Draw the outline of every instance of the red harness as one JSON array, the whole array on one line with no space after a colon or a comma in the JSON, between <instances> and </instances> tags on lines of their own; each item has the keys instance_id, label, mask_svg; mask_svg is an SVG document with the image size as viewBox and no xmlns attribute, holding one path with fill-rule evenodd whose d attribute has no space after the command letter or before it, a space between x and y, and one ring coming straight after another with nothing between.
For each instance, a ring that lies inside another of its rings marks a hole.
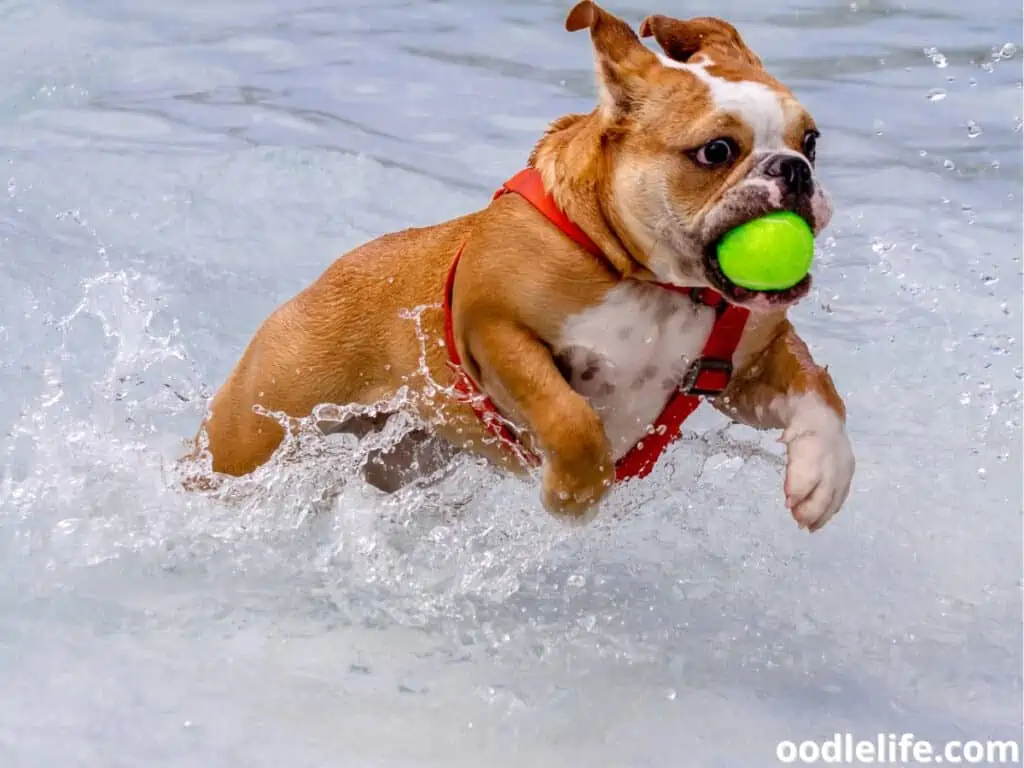
<instances>
[{"instance_id":1,"label":"red harness","mask_svg":"<svg viewBox=\"0 0 1024 768\"><path fill-rule=\"evenodd\" d=\"M682 382L648 432L616 465L616 479L620 481L649 474L666 447L679 437L682 424L700 404L702 398L720 395L728 386L732 372L732 358L742 335L749 311L729 303L717 292L711 289L684 288L658 283L663 288L687 295L695 301L716 308L716 320L700 357L693 361ZM456 269L465 247L465 242L456 253L447 275L443 302L446 346L456 375L454 386L460 400L469 404L489 431L531 465L539 465L539 459L526 449L490 399L482 393L463 368L455 341L452 310L452 296ZM591 254L600 257L602 253L597 245L567 217L544 187L540 172L528 167L511 178L494 195L492 200L510 192L519 194L571 239Z\"/></svg>"}]
</instances>

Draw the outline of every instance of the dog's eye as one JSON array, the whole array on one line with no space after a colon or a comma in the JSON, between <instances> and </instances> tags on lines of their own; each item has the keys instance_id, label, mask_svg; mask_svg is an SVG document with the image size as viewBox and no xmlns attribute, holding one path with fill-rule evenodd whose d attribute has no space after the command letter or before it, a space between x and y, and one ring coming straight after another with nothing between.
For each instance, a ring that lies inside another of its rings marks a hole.
<instances>
[{"instance_id":1,"label":"dog's eye","mask_svg":"<svg viewBox=\"0 0 1024 768\"><path fill-rule=\"evenodd\" d=\"M719 138L709 142L696 151L693 155L694 160L700 165L709 168L723 165L732 161L736 153L734 143L728 139Z\"/></svg>"},{"instance_id":2,"label":"dog's eye","mask_svg":"<svg viewBox=\"0 0 1024 768\"><path fill-rule=\"evenodd\" d=\"M817 142L819 135L817 131L811 130L805 134L802 147L803 153L812 164L815 163Z\"/></svg>"}]
</instances>

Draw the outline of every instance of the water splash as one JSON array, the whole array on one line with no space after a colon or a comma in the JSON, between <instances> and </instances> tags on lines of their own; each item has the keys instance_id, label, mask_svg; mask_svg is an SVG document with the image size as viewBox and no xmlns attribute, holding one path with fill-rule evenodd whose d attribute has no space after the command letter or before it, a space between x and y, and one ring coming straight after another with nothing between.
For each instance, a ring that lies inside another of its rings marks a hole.
<instances>
[{"instance_id":1,"label":"water splash","mask_svg":"<svg viewBox=\"0 0 1024 768\"><path fill-rule=\"evenodd\" d=\"M387 451L421 424L414 412L415 398L408 390L374 406L321 405L308 418L292 419L272 411L261 414L289 427L274 458L245 478L220 477L207 491L184 491L179 480L185 475L212 475L208 453L180 463L186 441L202 418L211 393L176 321L160 306L160 285L132 271L113 271L82 281L82 297L67 315L51 322L58 339L44 365L41 390L22 414L5 444L0 472L0 551L34 578L120 563L223 580L238 574L260 577L276 574L302 580L346 622L444 626L453 637L469 631L488 644L503 644L547 633L545 621L576 626L566 642L577 642L581 636L622 637L634 654L643 652L616 610L596 616L594 605L566 606L617 598L578 589L604 572L596 562L617 552L611 542L646 536L659 525L675 531L673 548L687 549L726 504L749 504L727 498L738 468L777 483L782 461L756 440L737 440L726 429L686 433L675 458L656 467L655 482L625 484L615 488L602 516L583 532L556 522L540 508L535 482L504 476L471 456L460 456L430 476L388 496L365 483L361 472L375 454ZM394 414L379 431L362 438L343 434L325 436L317 424L385 412ZM518 605L554 602L563 614L521 625ZM669 487L690 487L683 519ZM447 386L429 379L423 396L445 397ZM719 477L724 455L733 479ZM435 308L410 310L411 321ZM437 343L419 328L422 344Z\"/></svg>"},{"instance_id":2,"label":"water splash","mask_svg":"<svg viewBox=\"0 0 1024 768\"><path fill-rule=\"evenodd\" d=\"M942 69L948 67L948 59L935 47L930 47L923 49L925 54L937 68Z\"/></svg>"},{"instance_id":3,"label":"water splash","mask_svg":"<svg viewBox=\"0 0 1024 768\"><path fill-rule=\"evenodd\" d=\"M1014 58L1018 52L1018 48L1013 42L1007 42L997 49L993 49L992 58L994 60L1008 60Z\"/></svg>"}]
</instances>

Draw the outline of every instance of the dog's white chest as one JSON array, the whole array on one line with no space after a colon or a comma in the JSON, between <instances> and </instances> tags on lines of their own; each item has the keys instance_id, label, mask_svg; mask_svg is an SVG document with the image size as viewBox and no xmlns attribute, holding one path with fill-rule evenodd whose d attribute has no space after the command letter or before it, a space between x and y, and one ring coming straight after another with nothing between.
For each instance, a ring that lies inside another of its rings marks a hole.
<instances>
[{"instance_id":1,"label":"dog's white chest","mask_svg":"<svg viewBox=\"0 0 1024 768\"><path fill-rule=\"evenodd\" d=\"M602 303L568 318L555 348L556 359L563 374L574 390L586 397L601 417L616 461L629 451L658 417L694 359L699 355L710 334L715 318L713 309L695 303L689 297L652 285L627 279L610 291Z\"/></svg>"}]
</instances>

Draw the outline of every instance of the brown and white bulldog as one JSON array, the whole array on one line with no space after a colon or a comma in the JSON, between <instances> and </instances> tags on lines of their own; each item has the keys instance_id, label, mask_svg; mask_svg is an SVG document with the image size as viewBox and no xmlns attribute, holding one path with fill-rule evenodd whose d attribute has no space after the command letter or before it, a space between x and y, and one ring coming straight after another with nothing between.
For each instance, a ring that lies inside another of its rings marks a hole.
<instances>
[{"instance_id":1,"label":"brown and white bulldog","mask_svg":"<svg viewBox=\"0 0 1024 768\"><path fill-rule=\"evenodd\" d=\"M550 513L586 521L617 478L644 475L702 394L731 418L762 429L782 428L788 455L785 502L800 526L816 531L838 511L848 494L855 462L845 428L845 407L825 368L818 367L787 318L786 309L808 292L810 277L782 292L749 291L731 283L716 265L715 244L730 228L771 211L794 210L819 234L831 217L830 203L814 172L817 130L813 119L788 88L768 74L731 25L714 17L681 20L655 15L644 20L639 34L656 38L665 55L651 51L625 22L585 0L566 17L567 30L590 29L600 103L591 113L558 118L538 143L525 170L484 209L441 224L382 236L337 259L318 280L269 316L214 399L193 455L209 450L214 472L241 476L267 461L283 440L283 427L265 411L306 418L321 403L372 405L406 394L434 440L484 455L509 470L524 473L534 461L542 467L542 501ZM387 489L405 480L415 444L383 456L370 481ZM340 429L357 433L381 427L385 414L349 418ZM719 375L719 384L697 385L704 374Z\"/></svg>"}]
</instances>

